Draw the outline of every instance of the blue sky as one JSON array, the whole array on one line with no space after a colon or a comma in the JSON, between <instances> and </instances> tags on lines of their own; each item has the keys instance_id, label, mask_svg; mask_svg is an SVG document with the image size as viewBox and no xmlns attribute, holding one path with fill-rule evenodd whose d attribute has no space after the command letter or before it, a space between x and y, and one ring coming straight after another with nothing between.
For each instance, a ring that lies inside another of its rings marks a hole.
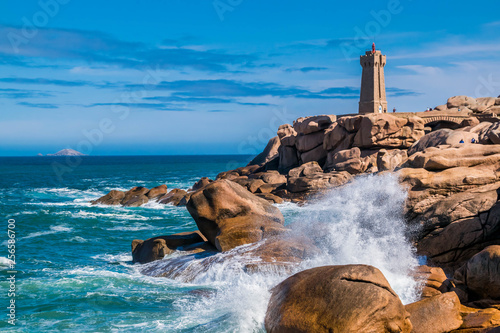
<instances>
[{"instance_id":1,"label":"blue sky","mask_svg":"<svg viewBox=\"0 0 500 333\"><path fill-rule=\"evenodd\" d=\"M448 97L462 94L475 97L500 95L500 3L492 1L416 1L406 0L374 1L290 1L230 0L122 1L41 0L41 1L0 1L0 155L30 155L51 153L64 148L80 149L92 155L163 154L257 154L282 123L291 123L296 117L320 114L357 113L361 70L358 57L375 42L387 57L386 76L389 109L395 107L400 111L419 111L445 103Z\"/></svg>"}]
</instances>

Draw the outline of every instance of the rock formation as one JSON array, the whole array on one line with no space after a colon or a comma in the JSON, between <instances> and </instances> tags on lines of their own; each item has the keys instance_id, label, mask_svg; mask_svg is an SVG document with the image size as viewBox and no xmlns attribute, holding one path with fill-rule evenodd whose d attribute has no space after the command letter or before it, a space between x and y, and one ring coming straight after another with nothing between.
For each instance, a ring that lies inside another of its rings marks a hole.
<instances>
[{"instance_id":1,"label":"rock formation","mask_svg":"<svg viewBox=\"0 0 500 333\"><path fill-rule=\"evenodd\" d=\"M187 205L187 209L195 221L200 231L212 245L221 251L227 251L233 248L244 244L253 243L285 231L283 214L278 209L265 200L254 195L240 185L228 180L217 180L192 195Z\"/></svg>"},{"instance_id":2,"label":"rock formation","mask_svg":"<svg viewBox=\"0 0 500 333\"><path fill-rule=\"evenodd\" d=\"M380 271L372 266L360 265L347 265L343 266L325 266L302 271L288 278L273 288L266 315L265 322L266 331L270 333L289 332L395 332L410 332L412 327L408 314L400 300Z\"/></svg>"}]
</instances>

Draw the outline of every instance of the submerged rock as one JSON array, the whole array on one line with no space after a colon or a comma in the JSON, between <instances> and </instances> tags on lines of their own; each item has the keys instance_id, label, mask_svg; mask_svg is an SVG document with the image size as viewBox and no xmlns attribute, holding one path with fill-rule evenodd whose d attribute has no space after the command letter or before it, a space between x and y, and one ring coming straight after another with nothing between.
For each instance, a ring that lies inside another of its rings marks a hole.
<instances>
[{"instance_id":1,"label":"submerged rock","mask_svg":"<svg viewBox=\"0 0 500 333\"><path fill-rule=\"evenodd\" d=\"M146 196L150 199L156 199L162 195L167 193L168 189L167 190L167 185L163 184L153 188L146 193Z\"/></svg>"},{"instance_id":2,"label":"submerged rock","mask_svg":"<svg viewBox=\"0 0 500 333\"><path fill-rule=\"evenodd\" d=\"M138 205L139 206L144 203L148 202L149 199L145 196L149 191L149 189L145 187L140 186L138 187L134 187L125 193L124 197L120 203L124 206L134 206Z\"/></svg>"},{"instance_id":3,"label":"submerged rock","mask_svg":"<svg viewBox=\"0 0 500 333\"><path fill-rule=\"evenodd\" d=\"M173 189L168 193L162 196L157 200L161 204L170 204L176 206L184 206L186 205L188 200L189 200L190 194L184 190L178 189Z\"/></svg>"},{"instance_id":4,"label":"submerged rock","mask_svg":"<svg viewBox=\"0 0 500 333\"><path fill-rule=\"evenodd\" d=\"M245 274L291 274L303 260L317 255L320 251L307 237L288 234L268 238L253 244L244 245L222 253L208 250L203 252L165 259L148 264L143 268L142 273L147 275L175 279L187 282L191 282L207 274L212 270L216 270L218 274L236 273Z\"/></svg>"},{"instance_id":5,"label":"submerged rock","mask_svg":"<svg viewBox=\"0 0 500 333\"><path fill-rule=\"evenodd\" d=\"M399 298L380 271L374 267L365 265L345 265L343 266L327 266L314 268L300 272L288 278L272 289L272 293L266 314L265 321L266 330L270 333L287 332L312 332L316 333L327 332L402 332L409 333L412 327L409 316Z\"/></svg>"},{"instance_id":6,"label":"submerged rock","mask_svg":"<svg viewBox=\"0 0 500 333\"><path fill-rule=\"evenodd\" d=\"M172 253L178 248L204 242L207 240L197 231L192 232L187 232L164 236L160 236L148 239L144 241L135 239L137 240L132 241L132 250L133 262L146 263L164 258L167 255Z\"/></svg>"},{"instance_id":7,"label":"submerged rock","mask_svg":"<svg viewBox=\"0 0 500 333\"><path fill-rule=\"evenodd\" d=\"M93 201L91 201L92 205L100 204L107 205L120 205L122 201L125 196L125 192L116 190L111 190L109 193L100 198Z\"/></svg>"}]
</instances>

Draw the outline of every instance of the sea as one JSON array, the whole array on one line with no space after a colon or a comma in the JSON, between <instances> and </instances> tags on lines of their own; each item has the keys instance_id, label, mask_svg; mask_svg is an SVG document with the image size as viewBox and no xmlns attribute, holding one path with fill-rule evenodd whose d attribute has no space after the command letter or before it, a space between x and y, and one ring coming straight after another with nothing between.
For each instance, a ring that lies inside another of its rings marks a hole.
<instances>
[{"instance_id":1,"label":"sea","mask_svg":"<svg viewBox=\"0 0 500 333\"><path fill-rule=\"evenodd\" d=\"M73 157L0 157L0 268L2 273L0 284L0 332L265 332L264 319L271 288L295 272L319 266L343 264L370 264L381 270L404 304L417 300L419 287L410 272L420 261L407 237L408 232L403 220L403 205L406 195L393 175L359 177L348 185L328 191L305 205L287 203L276 205L282 212L287 225L293 226L296 232L306 235L320 222L326 233L319 256L305 261L292 272L269 272L251 273L238 268L238 256L230 256L190 278L179 280L143 275L143 265L132 263L131 240L196 230L196 225L186 208L150 202L140 207L96 206L89 203L114 189L124 191L136 186L153 187L164 183L170 188L188 189L201 177L215 178L219 172L246 165L253 156L95 156Z\"/></svg>"}]
</instances>

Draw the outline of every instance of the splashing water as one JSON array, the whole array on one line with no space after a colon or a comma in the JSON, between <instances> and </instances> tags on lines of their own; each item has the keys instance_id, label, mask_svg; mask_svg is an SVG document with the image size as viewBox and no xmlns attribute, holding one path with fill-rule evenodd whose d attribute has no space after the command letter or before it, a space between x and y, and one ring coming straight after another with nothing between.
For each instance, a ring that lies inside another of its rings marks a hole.
<instances>
[{"instance_id":1,"label":"splashing water","mask_svg":"<svg viewBox=\"0 0 500 333\"><path fill-rule=\"evenodd\" d=\"M403 216L403 206L406 196L394 175L358 177L354 182L341 188L333 189L310 204L299 208L290 226L295 233L321 239L320 245L321 254L316 257L305 261L291 273L310 268L327 265L358 264L368 264L379 268L405 304L415 301L417 297L417 284L409 273L419 264L413 249L405 236L405 226ZM264 332L263 323L271 288L289 276L291 272L279 271L247 274L241 264L247 259L239 255L240 247L231 251L211 257L208 266L206 258L191 260L184 274L191 274L191 283L216 290L210 296L194 302L180 299L175 303L185 316L171 326L167 325L168 329L186 331L193 329L206 332ZM193 323L199 323L193 328Z\"/></svg>"}]
</instances>

